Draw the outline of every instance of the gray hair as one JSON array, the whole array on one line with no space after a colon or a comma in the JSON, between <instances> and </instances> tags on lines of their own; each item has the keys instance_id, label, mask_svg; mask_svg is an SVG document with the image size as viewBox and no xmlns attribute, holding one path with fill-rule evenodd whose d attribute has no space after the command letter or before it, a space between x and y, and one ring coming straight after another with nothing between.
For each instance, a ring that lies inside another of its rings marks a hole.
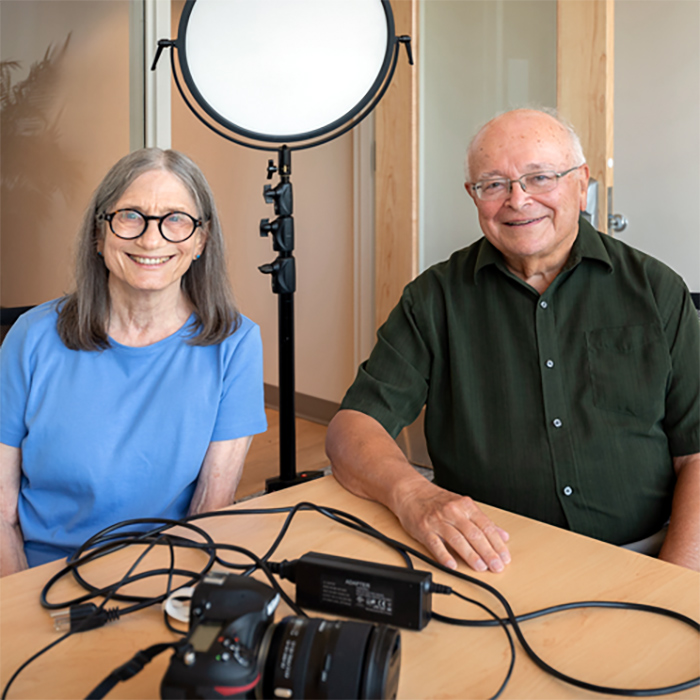
<instances>
[{"instance_id":1,"label":"gray hair","mask_svg":"<svg viewBox=\"0 0 700 700\"><path fill-rule=\"evenodd\" d=\"M471 174L469 170L469 158L473 144L477 138L489 124L499 117L512 112L521 111L531 111L545 114L553 118L568 134L570 141L572 156L578 165L586 164L586 160L580 139L571 123L562 117L560 115L556 109L548 107L539 107L537 108L521 108L513 110L509 110L501 112L479 127L470 141L467 147L464 162L465 182L471 182Z\"/></svg>"},{"instance_id":2,"label":"gray hair","mask_svg":"<svg viewBox=\"0 0 700 700\"><path fill-rule=\"evenodd\" d=\"M156 148L145 148L134 151L121 159L111 168L95 191L86 211L78 234L75 270L75 291L62 299L59 304L57 329L64 344L72 350L95 350L110 347L107 331L110 309L108 278L109 273L101 257L97 256L97 245L106 235L106 225L97 217L113 208L126 190L137 178L149 171L164 170L176 176L186 188L196 204L198 216L203 220L207 233L206 243L200 257L192 263L181 279L181 287L193 306L196 319L188 342L194 345L210 345L219 343L234 332L241 322L227 275L223 234L212 192L205 177L197 165L185 155L176 151Z\"/></svg>"}]
</instances>

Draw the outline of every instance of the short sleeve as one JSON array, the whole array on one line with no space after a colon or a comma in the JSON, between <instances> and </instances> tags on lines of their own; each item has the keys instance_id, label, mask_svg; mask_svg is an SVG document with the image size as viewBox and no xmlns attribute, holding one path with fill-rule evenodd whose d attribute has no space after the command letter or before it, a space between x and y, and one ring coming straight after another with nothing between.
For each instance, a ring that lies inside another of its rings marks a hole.
<instances>
[{"instance_id":1,"label":"short sleeve","mask_svg":"<svg viewBox=\"0 0 700 700\"><path fill-rule=\"evenodd\" d=\"M340 409L351 409L367 414L379 422L392 437L396 437L404 427L412 423L417 417L427 398L431 361L429 348L416 320L412 289L410 284L404 291L400 302L392 311L387 320L378 331L376 344L368 360L360 365L356 378L343 400Z\"/></svg>"},{"instance_id":2,"label":"short sleeve","mask_svg":"<svg viewBox=\"0 0 700 700\"><path fill-rule=\"evenodd\" d=\"M25 421L25 414L29 388L31 380L27 334L27 325L25 319L20 318L9 331L0 348L0 442L13 447L20 447L23 440L27 433Z\"/></svg>"},{"instance_id":3,"label":"short sleeve","mask_svg":"<svg viewBox=\"0 0 700 700\"><path fill-rule=\"evenodd\" d=\"M672 370L666 397L666 413L664 421L664 429L668 438L672 456L681 456L700 452L700 322L687 288L683 285L681 289L676 288L675 293L669 298L671 311L665 321L665 331L671 354Z\"/></svg>"},{"instance_id":4,"label":"short sleeve","mask_svg":"<svg viewBox=\"0 0 700 700\"><path fill-rule=\"evenodd\" d=\"M218 412L212 436L212 441L230 440L263 432L268 428L264 407L263 370L263 355L260 331L258 326L245 317L241 317L241 325L226 342L224 379Z\"/></svg>"}]
</instances>

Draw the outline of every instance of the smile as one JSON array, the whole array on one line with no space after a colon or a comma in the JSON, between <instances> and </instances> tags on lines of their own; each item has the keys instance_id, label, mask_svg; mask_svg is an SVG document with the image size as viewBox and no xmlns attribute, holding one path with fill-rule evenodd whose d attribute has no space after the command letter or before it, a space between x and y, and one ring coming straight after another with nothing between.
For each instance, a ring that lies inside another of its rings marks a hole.
<instances>
[{"instance_id":1,"label":"smile","mask_svg":"<svg viewBox=\"0 0 700 700\"><path fill-rule=\"evenodd\" d=\"M162 264L167 262L174 256L157 257L159 258L151 257L145 257L133 255L129 255L130 258L136 262L143 265L149 265L153 266Z\"/></svg>"},{"instance_id":2,"label":"smile","mask_svg":"<svg viewBox=\"0 0 700 700\"><path fill-rule=\"evenodd\" d=\"M510 226L522 226L531 224L542 220L546 217L540 217L521 221L505 222L505 225Z\"/></svg>"}]
</instances>

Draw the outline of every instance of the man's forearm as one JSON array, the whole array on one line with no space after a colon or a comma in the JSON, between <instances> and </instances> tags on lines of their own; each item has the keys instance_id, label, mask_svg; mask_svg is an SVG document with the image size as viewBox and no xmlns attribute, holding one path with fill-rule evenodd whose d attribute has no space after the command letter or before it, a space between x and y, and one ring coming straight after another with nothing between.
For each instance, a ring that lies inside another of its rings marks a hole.
<instances>
[{"instance_id":1,"label":"man's forearm","mask_svg":"<svg viewBox=\"0 0 700 700\"><path fill-rule=\"evenodd\" d=\"M508 539L508 534L494 524L471 499L440 488L416 472L391 437L377 421L359 412L343 410L336 415L328 428L326 448L333 467L333 473L341 484L356 495L382 503L396 515L406 531L429 549L433 556L444 565L453 568L457 567L456 554L476 570L502 571L511 558L504 541Z\"/></svg>"},{"instance_id":2,"label":"man's forearm","mask_svg":"<svg viewBox=\"0 0 700 700\"><path fill-rule=\"evenodd\" d=\"M22 533L18 525L12 525L3 521L0 525L0 577L8 575L28 568L26 557L24 550Z\"/></svg>"},{"instance_id":3,"label":"man's forearm","mask_svg":"<svg viewBox=\"0 0 700 700\"><path fill-rule=\"evenodd\" d=\"M659 554L659 558L697 571L700 570L700 454L673 459L677 474L677 481L674 493L671 516L668 532L663 546Z\"/></svg>"},{"instance_id":4,"label":"man's forearm","mask_svg":"<svg viewBox=\"0 0 700 700\"><path fill-rule=\"evenodd\" d=\"M396 502L403 485L417 481L426 481L412 467L396 443L377 421L357 411L341 410L333 419L329 425L326 438L326 452L332 464L333 474L345 488L360 497L380 502L396 513Z\"/></svg>"}]
</instances>

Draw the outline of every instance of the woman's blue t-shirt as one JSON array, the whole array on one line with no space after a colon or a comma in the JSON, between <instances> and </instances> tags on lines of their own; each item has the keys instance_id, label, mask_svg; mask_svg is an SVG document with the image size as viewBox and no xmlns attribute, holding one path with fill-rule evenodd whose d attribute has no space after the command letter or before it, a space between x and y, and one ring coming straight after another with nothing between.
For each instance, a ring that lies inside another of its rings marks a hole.
<instances>
[{"instance_id":1,"label":"woman's blue t-shirt","mask_svg":"<svg viewBox=\"0 0 700 700\"><path fill-rule=\"evenodd\" d=\"M263 395L262 348L259 327L243 316L236 332L217 346L188 345L192 319L173 335L146 347L127 347L111 341L111 348L91 352L70 350L62 343L56 329L56 301L40 305L20 318L7 335L0 350L0 442L22 449L22 470L18 510L29 566L69 555L96 532L121 520L144 517L180 518L186 515L209 443L252 435L266 430Z\"/></svg>"}]
</instances>

